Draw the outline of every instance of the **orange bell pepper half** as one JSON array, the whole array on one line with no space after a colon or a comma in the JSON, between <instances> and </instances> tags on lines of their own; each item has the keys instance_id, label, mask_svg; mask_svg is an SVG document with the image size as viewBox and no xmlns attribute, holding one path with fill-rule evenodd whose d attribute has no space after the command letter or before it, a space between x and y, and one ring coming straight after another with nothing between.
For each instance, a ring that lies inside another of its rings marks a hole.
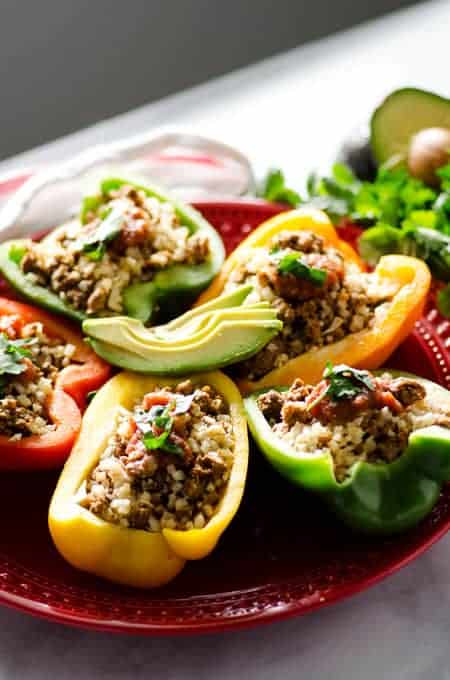
<instances>
[{"instance_id":1,"label":"orange bell pepper half","mask_svg":"<svg viewBox=\"0 0 450 680\"><path fill-rule=\"evenodd\" d=\"M422 261L412 257L397 255L389 255L382 258L372 275L383 285L388 286L392 297L386 313L375 317L372 327L347 336L339 341L305 353L288 361L285 365L268 373L258 381L241 380L238 385L245 394L273 385L290 385L297 376L312 384L318 382L328 361L337 364L344 363L354 367L376 369L384 362L413 329L415 322L421 317L431 281L431 276L427 265ZM326 244L340 251L346 260L357 264L362 271L366 270L364 264L353 248L339 237L337 232L325 213L313 208L303 208L280 214L264 223L248 236L228 258L219 274L211 285L200 297L197 304L202 304L220 295L232 271L250 257L252 249L266 246L275 235L282 231L311 231L323 238Z\"/></svg>"},{"instance_id":2,"label":"orange bell pepper half","mask_svg":"<svg viewBox=\"0 0 450 680\"><path fill-rule=\"evenodd\" d=\"M81 425L82 411L85 407L88 392L97 390L109 378L111 371L110 365L98 358L84 341L82 336L67 323L37 308L12 300L0 297L0 318L6 316L17 316L22 325L37 322L42 323L47 336L60 338L64 343L74 345L76 349L73 357L74 363L61 370L57 378L47 405L49 420L56 428L42 435L31 435L18 440L11 440L7 435L0 435L0 470L46 469L58 468L64 463L70 452Z\"/></svg>"}]
</instances>

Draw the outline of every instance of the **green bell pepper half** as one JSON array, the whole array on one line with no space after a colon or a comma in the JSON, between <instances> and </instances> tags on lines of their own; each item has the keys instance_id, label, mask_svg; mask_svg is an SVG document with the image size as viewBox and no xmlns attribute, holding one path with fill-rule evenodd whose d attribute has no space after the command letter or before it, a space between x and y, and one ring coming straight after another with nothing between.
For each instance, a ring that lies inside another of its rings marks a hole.
<instances>
[{"instance_id":1,"label":"green bell pepper half","mask_svg":"<svg viewBox=\"0 0 450 680\"><path fill-rule=\"evenodd\" d=\"M102 195L125 184L130 184L163 202L171 202L180 221L192 233L201 233L207 235L210 241L210 256L206 262L196 265L175 265L158 271L151 281L134 283L124 290L123 296L124 306L127 315L138 319L146 323L155 319L162 321L173 318L189 306L196 298L211 282L222 266L225 255L223 243L217 231L192 207L182 203L163 190L154 186L144 186L121 179L111 178L103 181L100 186ZM22 296L40 306L80 322L87 318L86 314L69 306L56 294L42 286L32 283L20 267L20 262L27 250L30 239L3 242L0 246L0 271L9 284ZM101 197L86 197L84 201L80 216L82 224L88 211L98 208L102 201Z\"/></svg>"},{"instance_id":2,"label":"green bell pepper half","mask_svg":"<svg viewBox=\"0 0 450 680\"><path fill-rule=\"evenodd\" d=\"M390 463L370 463L359 461L352 465L344 482L338 482L335 477L332 456L328 453L301 455L275 434L259 408L257 400L268 389L250 395L244 401L250 430L258 446L270 464L285 478L304 489L317 493L329 506L337 517L353 529L365 533L389 535L404 531L414 526L430 513L438 499L444 483L450 481L450 429L439 426L432 426L416 430L409 436L408 445L400 457ZM433 401L450 409L450 392L430 381L414 376L410 376L422 383ZM391 375L409 375L391 370ZM273 388L284 392L284 388Z\"/></svg>"}]
</instances>

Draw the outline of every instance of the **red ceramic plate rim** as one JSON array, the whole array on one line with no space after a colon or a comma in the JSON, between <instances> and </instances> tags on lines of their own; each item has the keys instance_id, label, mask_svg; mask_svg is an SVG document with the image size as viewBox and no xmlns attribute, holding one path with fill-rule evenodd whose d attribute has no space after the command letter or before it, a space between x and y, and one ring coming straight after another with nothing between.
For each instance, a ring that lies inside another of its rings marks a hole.
<instances>
[{"instance_id":1,"label":"red ceramic plate rim","mask_svg":"<svg viewBox=\"0 0 450 680\"><path fill-rule=\"evenodd\" d=\"M173 623L169 625L149 624L140 624L109 619L104 621L96 620L77 614L73 615L66 611L60 611L54 607L43 605L27 598L14 595L0 589L0 604L49 621L80 628L108 632L132 634L163 636L172 635L188 635L196 633L210 633L249 628L256 625L265 624L305 615L317 609L327 607L364 591L375 585L407 565L425 552L447 533L450 528L450 516L448 521L417 548L402 559L379 572L374 576L361 581L356 585L343 586L324 602L316 598L308 605L304 605L304 598L299 602L284 606L279 610L272 608L270 612L263 613L249 614L239 619L225 619L216 622L180 624Z\"/></svg>"},{"instance_id":2,"label":"red ceramic plate rim","mask_svg":"<svg viewBox=\"0 0 450 680\"><path fill-rule=\"evenodd\" d=\"M268 611L247 614L238 619L224 619L215 621L182 623L178 625L174 622L168 624L142 624L109 618L95 619L77 614L72 614L65 609L43 604L29 598L13 594L0 587L0 604L53 622L86 629L119 633L150 635L179 635L241 629L261 624L269 623L305 614L348 598L365 590L378 583L416 559L447 533L450 528L450 515L446 522L433 532L419 545L409 553L375 574L360 581L356 584L343 585L324 601L312 595L310 603L305 604L305 597L300 601L285 604L278 609L274 606ZM233 210L237 210L250 206L253 212L259 207L266 216L269 211L277 214L286 207L272 204L259 199L244 198L231 201L221 200L195 202L199 209L204 207ZM29 176L28 171L0 177L0 196L6 196L16 190Z\"/></svg>"}]
</instances>

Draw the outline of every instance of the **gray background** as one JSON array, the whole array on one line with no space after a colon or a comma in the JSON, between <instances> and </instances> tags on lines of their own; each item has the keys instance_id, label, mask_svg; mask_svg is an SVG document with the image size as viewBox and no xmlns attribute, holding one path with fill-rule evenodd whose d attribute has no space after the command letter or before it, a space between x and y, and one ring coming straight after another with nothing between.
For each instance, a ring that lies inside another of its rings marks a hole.
<instances>
[{"instance_id":1,"label":"gray background","mask_svg":"<svg viewBox=\"0 0 450 680\"><path fill-rule=\"evenodd\" d=\"M365 3L349 0L175 0L0 0L0 78L1 94L0 117L0 159L119 113L310 40L388 11L414 3L407 0L371 0Z\"/></svg>"}]
</instances>

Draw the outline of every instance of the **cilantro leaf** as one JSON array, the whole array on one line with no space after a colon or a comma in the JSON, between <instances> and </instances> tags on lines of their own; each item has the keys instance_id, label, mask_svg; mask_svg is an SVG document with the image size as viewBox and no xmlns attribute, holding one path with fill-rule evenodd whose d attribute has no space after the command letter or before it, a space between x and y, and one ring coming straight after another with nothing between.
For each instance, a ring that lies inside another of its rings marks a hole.
<instances>
[{"instance_id":1,"label":"cilantro leaf","mask_svg":"<svg viewBox=\"0 0 450 680\"><path fill-rule=\"evenodd\" d=\"M95 261L101 260L106 251L107 244L114 240L120 233L125 223L125 218L121 209L117 207L107 210L106 214L97 226L86 236L82 238L80 242L83 252L91 259Z\"/></svg>"},{"instance_id":2,"label":"cilantro leaf","mask_svg":"<svg viewBox=\"0 0 450 680\"><path fill-rule=\"evenodd\" d=\"M36 340L31 338L27 339L10 340L4 333L0 333L0 375L19 375L25 371L27 367L22 359L31 355L27 348L36 342Z\"/></svg>"},{"instance_id":3,"label":"cilantro leaf","mask_svg":"<svg viewBox=\"0 0 450 680\"><path fill-rule=\"evenodd\" d=\"M163 442L161 449L165 452L181 456L184 456L184 450L177 444L168 439Z\"/></svg>"},{"instance_id":4,"label":"cilantro leaf","mask_svg":"<svg viewBox=\"0 0 450 680\"><path fill-rule=\"evenodd\" d=\"M389 225L381 222L374 226L368 229L360 236L358 244L360 253L364 260L374 267L381 256L390 253L394 254L402 252L402 242L404 235L400 230Z\"/></svg>"},{"instance_id":5,"label":"cilantro leaf","mask_svg":"<svg viewBox=\"0 0 450 680\"><path fill-rule=\"evenodd\" d=\"M148 412L141 409L135 413L134 419L138 428L143 434L143 442L147 449L152 450L158 450L177 455L184 455L184 451L180 446L169 439L172 432L173 422L173 416L185 413L190 409L194 395L177 395L166 406L160 405L154 405ZM154 428L160 431L158 435L154 432Z\"/></svg>"},{"instance_id":6,"label":"cilantro leaf","mask_svg":"<svg viewBox=\"0 0 450 680\"><path fill-rule=\"evenodd\" d=\"M317 268L311 267L301 260L301 253L290 252L281 249L271 253L272 258L276 263L279 272L283 274L292 274L297 277L308 281L318 287L322 287L327 277L327 271Z\"/></svg>"},{"instance_id":7,"label":"cilantro leaf","mask_svg":"<svg viewBox=\"0 0 450 680\"><path fill-rule=\"evenodd\" d=\"M151 429L150 431L146 432L143 437L143 441L145 446L148 450L154 450L161 449L163 445L166 441L169 436L169 431L163 431L160 435L155 435Z\"/></svg>"},{"instance_id":8,"label":"cilantro leaf","mask_svg":"<svg viewBox=\"0 0 450 680\"><path fill-rule=\"evenodd\" d=\"M21 246L13 243L10 247L8 254L9 259L16 264L19 265L27 252L27 248L25 246Z\"/></svg>"},{"instance_id":9,"label":"cilantro leaf","mask_svg":"<svg viewBox=\"0 0 450 680\"><path fill-rule=\"evenodd\" d=\"M286 184L284 175L282 171L278 169L270 170L266 177L259 193L259 196L269 201L274 202L286 203L294 208L302 202L300 195L295 191L287 187Z\"/></svg>"},{"instance_id":10,"label":"cilantro leaf","mask_svg":"<svg viewBox=\"0 0 450 680\"><path fill-rule=\"evenodd\" d=\"M447 192L450 192L450 161L448 164L440 168L436 172L439 177L440 177L441 181L442 189Z\"/></svg>"},{"instance_id":11,"label":"cilantro leaf","mask_svg":"<svg viewBox=\"0 0 450 680\"><path fill-rule=\"evenodd\" d=\"M357 178L349 166L341 163L336 163L333 165L332 172L333 176L336 182L342 186L346 186L354 193L360 189L361 183Z\"/></svg>"},{"instance_id":12,"label":"cilantro leaf","mask_svg":"<svg viewBox=\"0 0 450 680\"><path fill-rule=\"evenodd\" d=\"M352 368L344 364L334 366L328 362L323 374L324 378L330 381L330 386L333 398L338 399L349 398L344 395L346 391L356 391L356 395L365 389L372 391L374 390L374 385L370 374L366 371Z\"/></svg>"},{"instance_id":13,"label":"cilantro leaf","mask_svg":"<svg viewBox=\"0 0 450 680\"><path fill-rule=\"evenodd\" d=\"M371 376L367 371L354 369L344 364L334 366L328 361L326 367L323 373L323 378L328 381L328 385L315 400L308 405L308 410L312 409L326 397L334 401L349 400L353 399L366 390L373 391L375 388Z\"/></svg>"}]
</instances>

